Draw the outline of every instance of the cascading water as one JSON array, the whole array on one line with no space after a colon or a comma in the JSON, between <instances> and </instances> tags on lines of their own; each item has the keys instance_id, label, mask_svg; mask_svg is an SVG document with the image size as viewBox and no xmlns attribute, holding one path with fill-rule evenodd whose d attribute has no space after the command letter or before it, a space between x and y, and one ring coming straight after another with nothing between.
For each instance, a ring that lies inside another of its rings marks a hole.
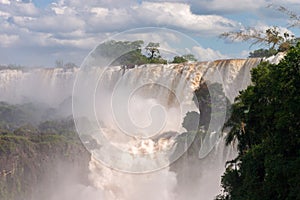
<instances>
[{"instance_id":1,"label":"cascading water","mask_svg":"<svg viewBox=\"0 0 300 200\"><path fill-rule=\"evenodd\" d=\"M92 140L98 142L98 147L103 145L103 139L108 140L113 147L88 148L93 153L89 164L91 185L104 193L102 199L113 200L123 200L158 199L165 200L202 199L206 200L211 199L220 192L220 178L225 169L225 163L236 156L235 148L224 146L224 138L220 131L212 132L219 127L208 127L206 137L196 137L191 141L186 143L186 150L179 156L172 158L177 149L181 148L177 144L181 134L185 134L186 130L181 125L187 111L195 110L190 99L190 91L196 90L205 76L209 77L209 81L221 84L226 97L232 102L240 90L245 89L250 83L250 70L259 64L260 59L242 59L238 60L222 60L210 62L183 64L157 65L145 65L130 69L125 69L121 67L111 67L106 71L96 68L84 75L89 77L80 82L79 89L83 89L87 93L80 93L81 99L74 97L75 104L83 106L74 111L82 114L77 122L81 133L91 131L90 127L96 126L92 122L85 130L85 120L95 115L102 128L103 137L99 138L95 129L92 134L88 133L86 141L81 135L82 142L86 145ZM0 70L0 100L13 103L32 102L39 102L55 108L64 105L71 105L70 99L75 78L80 72L78 68L66 69L32 69L26 70L10 69ZM130 112L130 119L141 126L139 133L129 131L137 130L122 119L129 117L124 115L121 101L126 101ZM139 170L139 162L146 154L147 158L144 163L143 169L148 169L149 173L129 173L132 166ZM124 151L129 154L114 158L115 153L111 155L103 154L111 148L115 148L119 151ZM131 87L138 85L140 83L147 83L145 87L139 87L135 95L127 99ZM169 119L161 130L156 130L156 123L160 124L161 116L165 116ZM96 88L89 87L90 83L98 79L100 73L102 76ZM83 97L93 93L99 101L94 102ZM90 197L86 194L85 199L92 200L99 199ZM160 107L165 107L165 113L161 112ZM160 134L151 135L152 130ZM108 108L110 104L114 105L112 109ZM125 170L119 169L125 165ZM152 108L149 115L148 108ZM70 111L63 114L70 115ZM178 109L179 104L184 106ZM124 131L128 134L119 134ZM162 84L150 84L154 82ZM103 160L99 160L99 154ZM121 123L116 125L115 121ZM157 169L151 171L152 167ZM87 103L90 107L85 107Z\"/></svg>"},{"instance_id":2,"label":"cascading water","mask_svg":"<svg viewBox=\"0 0 300 200\"><path fill-rule=\"evenodd\" d=\"M64 69L58 68L54 68L44 69L40 68L32 69L25 69L0 69L0 97L1 101L6 101L14 104L28 102L37 102L50 105L48 106L57 106L61 103L71 95L74 79L76 75L77 68Z\"/></svg>"}]
</instances>

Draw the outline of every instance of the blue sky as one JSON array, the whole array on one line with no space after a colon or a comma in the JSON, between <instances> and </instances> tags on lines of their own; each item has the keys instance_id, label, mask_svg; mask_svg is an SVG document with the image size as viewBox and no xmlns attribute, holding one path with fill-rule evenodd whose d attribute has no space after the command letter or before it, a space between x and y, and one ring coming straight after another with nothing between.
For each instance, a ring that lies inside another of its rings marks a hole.
<instances>
[{"instance_id":1,"label":"blue sky","mask_svg":"<svg viewBox=\"0 0 300 200\"><path fill-rule=\"evenodd\" d=\"M32 2L36 7L43 8L47 7L47 6L53 2L55 1L52 0L32 0Z\"/></svg>"},{"instance_id":2,"label":"blue sky","mask_svg":"<svg viewBox=\"0 0 300 200\"><path fill-rule=\"evenodd\" d=\"M282 5L300 15L300 0L290 0L283 1L275 0L230 0L151 0L147 1L135 0L34 0L0 0L0 64L13 64L31 66L54 66L56 60L64 60L64 62L73 62L79 65L87 54L98 44L109 36L132 28L151 27L159 27L170 28L185 33L200 44L193 52L200 60L209 60L227 58L242 58L247 56L249 52L258 47L249 48L249 44L237 42L232 43L219 38L219 34L228 31L236 31L250 26L263 30L276 24L282 31L289 31L297 36L300 35L300 26L287 30L289 17L277 11L274 7ZM275 5L272 9L266 7L271 4Z\"/></svg>"}]
</instances>

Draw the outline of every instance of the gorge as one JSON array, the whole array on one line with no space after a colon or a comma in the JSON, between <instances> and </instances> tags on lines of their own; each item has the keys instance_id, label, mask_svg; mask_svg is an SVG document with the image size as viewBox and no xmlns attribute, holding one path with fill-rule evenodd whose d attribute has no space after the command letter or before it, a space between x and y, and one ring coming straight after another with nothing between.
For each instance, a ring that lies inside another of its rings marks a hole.
<instances>
[{"instance_id":1,"label":"gorge","mask_svg":"<svg viewBox=\"0 0 300 200\"><path fill-rule=\"evenodd\" d=\"M202 83L206 84L211 101L219 102L219 98L226 98L231 104L237 95L251 83L250 70L255 67L261 62L261 58L243 59L220 60L209 62L186 63L180 64L147 64L128 69L121 66L113 66L104 70L96 67L86 73L78 68L53 68L45 69L39 68L27 69L0 69L0 101L15 105L33 104L35 108L33 114L24 121L20 121L18 125L0 128L14 131L23 124L31 124L35 126L45 121L69 119L76 122L70 128L75 134L75 126L81 140L75 135L75 143L69 144L63 142L53 149L49 146L39 146L32 150L34 155L29 161L38 163L34 170L41 168L39 172L22 169L24 161L10 156L29 153L19 149L22 141L5 156L1 156L0 195L8 200L13 199L35 200L41 198L34 191L42 192L43 199L50 200L86 199L91 200L105 199L110 200L121 200L158 199L165 200L202 199L206 200L214 198L220 191L220 180L225 168L226 161L234 159L237 154L234 146L225 146L224 137L227 132L222 132L222 128L230 109L220 110L217 106L212 109L209 120L203 129L205 133L201 134L193 133L196 129L189 130L183 123L188 112L203 112L200 104L195 106L191 92L197 91ZM36 188L49 185L50 176L62 184L52 185L51 191L42 191ZM134 132L136 126L129 126L126 120L123 107L129 110L131 123L138 125L138 134ZM12 190L8 185L20 185L16 195L22 195L17 198L6 194ZM24 173L38 173L28 177L26 181L29 186L24 186L15 176L24 177ZM98 132L90 129L97 123L89 119L95 117L101 128L102 137L98 136ZM127 155L119 155L112 150L112 154L106 154L112 148L125 152ZM215 84L221 85L221 93L215 93L214 88ZM101 101L92 100L88 98L92 94ZM108 141L114 147L105 147L104 141ZM281 55L275 58L268 59L272 62L277 62ZM96 87L87 87L97 79ZM157 129L162 120L166 120L161 129ZM69 161L65 160L64 154L69 154ZM15 173L4 173L13 168ZM79 74L89 78L81 80ZM25 190L27 199L22 198ZM140 167L142 158L146 160ZM160 152L164 153L160 161ZM2 141L5 133L1 133ZM135 90L138 84L142 86ZM64 183L69 187L62 187ZM115 112L117 116L111 115ZM130 173L135 171L139 173Z\"/></svg>"}]
</instances>

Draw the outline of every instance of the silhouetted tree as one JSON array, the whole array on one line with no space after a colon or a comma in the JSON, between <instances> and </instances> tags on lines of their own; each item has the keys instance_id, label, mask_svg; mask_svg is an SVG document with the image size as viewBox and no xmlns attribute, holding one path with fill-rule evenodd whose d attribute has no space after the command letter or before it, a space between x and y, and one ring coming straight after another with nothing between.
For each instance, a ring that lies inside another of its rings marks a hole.
<instances>
[{"instance_id":1,"label":"silhouetted tree","mask_svg":"<svg viewBox=\"0 0 300 200\"><path fill-rule=\"evenodd\" d=\"M149 56L149 59L158 58L162 57L160 55L159 47L160 47L159 43L150 42L145 48Z\"/></svg>"}]
</instances>

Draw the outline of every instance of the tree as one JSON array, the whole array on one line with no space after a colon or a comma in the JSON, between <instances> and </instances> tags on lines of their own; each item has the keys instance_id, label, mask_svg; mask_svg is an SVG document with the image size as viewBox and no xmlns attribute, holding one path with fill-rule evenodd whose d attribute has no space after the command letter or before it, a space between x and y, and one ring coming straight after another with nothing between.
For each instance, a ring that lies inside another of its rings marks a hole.
<instances>
[{"instance_id":1,"label":"tree","mask_svg":"<svg viewBox=\"0 0 300 200\"><path fill-rule=\"evenodd\" d=\"M300 42L295 47L291 47L284 59L277 65L264 62L252 70L251 74L253 84L250 86L237 97L233 106L232 114L226 126L232 128L227 137L227 145L238 140L238 157L232 161L228 162L228 166L222 178L223 193L217 196L217 200L234 200L257 199L289 200L300 199L299 188L300 175L299 171L300 167L300 141L299 137L300 123Z\"/></svg>"},{"instance_id":2,"label":"tree","mask_svg":"<svg viewBox=\"0 0 300 200\"><path fill-rule=\"evenodd\" d=\"M173 59L172 63L182 63L190 61L193 62L197 61L197 60L193 54L186 54L182 56L175 56Z\"/></svg>"},{"instance_id":3,"label":"tree","mask_svg":"<svg viewBox=\"0 0 300 200\"><path fill-rule=\"evenodd\" d=\"M279 27L274 26L274 27L268 29L264 31L263 30L259 30L255 28L251 28L251 27L244 30L229 32L222 33L220 36L222 38L228 39L232 41L238 41L251 42L251 46L257 44L264 45L268 46L270 50L274 50L278 49L278 51L285 51L289 49L292 45L294 43L295 37L294 35L290 35L288 32L284 32L282 36L278 28Z\"/></svg>"},{"instance_id":4,"label":"tree","mask_svg":"<svg viewBox=\"0 0 300 200\"><path fill-rule=\"evenodd\" d=\"M277 52L277 50L273 49L265 49L259 48L261 49L255 50L254 51L249 53L249 55L250 53L249 58L255 58L259 57L261 58L265 57L269 57L276 54Z\"/></svg>"},{"instance_id":5,"label":"tree","mask_svg":"<svg viewBox=\"0 0 300 200\"><path fill-rule=\"evenodd\" d=\"M148 56L149 54L149 59L158 58L162 57L160 55L159 47L160 47L159 43L150 42L145 48L147 52Z\"/></svg>"},{"instance_id":6,"label":"tree","mask_svg":"<svg viewBox=\"0 0 300 200\"><path fill-rule=\"evenodd\" d=\"M159 64L167 64L167 60L166 60L161 57L159 49L160 45L159 43L149 42L147 46L146 45L145 49L149 57L148 58L148 63Z\"/></svg>"},{"instance_id":7,"label":"tree","mask_svg":"<svg viewBox=\"0 0 300 200\"><path fill-rule=\"evenodd\" d=\"M136 65L140 65L149 63L166 64L167 62L165 59L161 58L160 53L158 49L159 43L150 42L145 48L147 52L150 57L145 56L142 52L144 42L142 40L130 41L120 41L110 40L99 45L92 54L92 56L99 60L98 62L108 63L112 66L121 65L129 67L133 67Z\"/></svg>"},{"instance_id":8,"label":"tree","mask_svg":"<svg viewBox=\"0 0 300 200\"><path fill-rule=\"evenodd\" d=\"M182 56L182 57L188 61L194 62L198 61L197 60L193 54L186 54Z\"/></svg>"},{"instance_id":9,"label":"tree","mask_svg":"<svg viewBox=\"0 0 300 200\"><path fill-rule=\"evenodd\" d=\"M186 59L182 56L175 56L173 59L172 63L183 63L189 61Z\"/></svg>"},{"instance_id":10,"label":"tree","mask_svg":"<svg viewBox=\"0 0 300 200\"><path fill-rule=\"evenodd\" d=\"M278 27L274 26L265 30L261 30L251 27L242 30L222 33L220 36L222 38L228 39L232 41L236 41L251 42L251 46L256 44L265 45L269 47L269 49L259 52L252 52L255 53L267 53L268 56L271 52L274 56L278 52L286 52L291 46L295 46L300 40L300 38L296 38L288 32L280 33ZM278 6L271 4L267 7L273 7L277 10L289 16L291 22L289 24L288 28L295 27L300 27L300 16L282 6ZM250 54L250 58L254 56Z\"/></svg>"},{"instance_id":11,"label":"tree","mask_svg":"<svg viewBox=\"0 0 300 200\"><path fill-rule=\"evenodd\" d=\"M110 40L99 45L95 50L92 55L93 56L101 60L111 61L110 65L127 65L125 66L132 65L138 65L142 64L147 63L147 58L141 53L142 49L142 45L145 43L141 40L133 41L120 41Z\"/></svg>"}]
</instances>

